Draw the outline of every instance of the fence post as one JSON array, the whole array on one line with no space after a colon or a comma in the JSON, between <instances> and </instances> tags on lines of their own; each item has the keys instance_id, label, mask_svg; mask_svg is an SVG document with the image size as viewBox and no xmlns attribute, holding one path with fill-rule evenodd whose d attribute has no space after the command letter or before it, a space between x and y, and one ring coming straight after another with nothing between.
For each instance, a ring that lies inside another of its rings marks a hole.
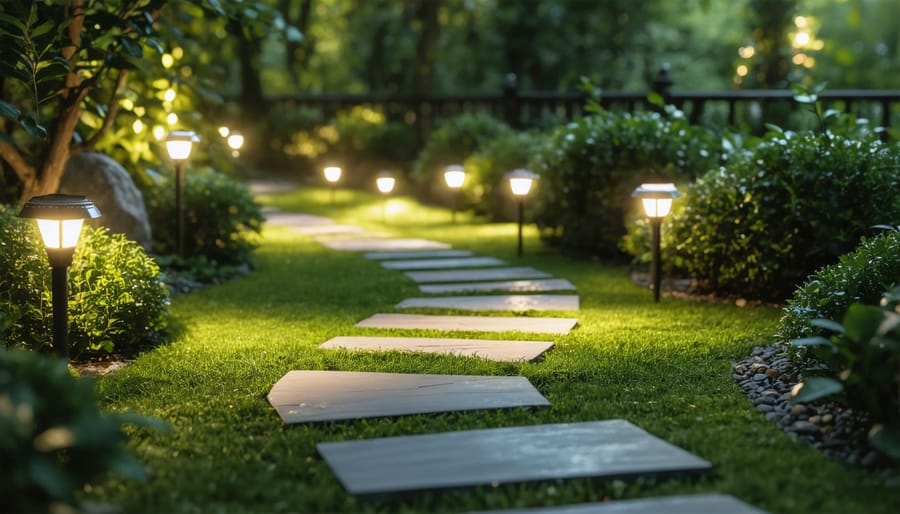
<instances>
[{"instance_id":1,"label":"fence post","mask_svg":"<svg viewBox=\"0 0 900 514\"><path fill-rule=\"evenodd\" d=\"M504 117L506 122L513 128L520 128L520 113L518 97L519 97L517 77L515 73L510 72L505 75L503 88L504 108Z\"/></svg>"},{"instance_id":2,"label":"fence post","mask_svg":"<svg viewBox=\"0 0 900 514\"><path fill-rule=\"evenodd\" d=\"M663 98L666 104L671 103L671 90L674 83L670 73L670 67L669 63L663 63L658 72L656 77L653 82L653 90Z\"/></svg>"}]
</instances>

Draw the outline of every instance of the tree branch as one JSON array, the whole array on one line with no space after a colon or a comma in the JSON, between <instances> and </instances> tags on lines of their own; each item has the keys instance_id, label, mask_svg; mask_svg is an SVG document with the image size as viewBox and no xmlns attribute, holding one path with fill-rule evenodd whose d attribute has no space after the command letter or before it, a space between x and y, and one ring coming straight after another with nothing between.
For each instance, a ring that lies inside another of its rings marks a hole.
<instances>
[{"instance_id":1,"label":"tree branch","mask_svg":"<svg viewBox=\"0 0 900 514\"><path fill-rule=\"evenodd\" d=\"M9 164L21 182L27 184L36 179L36 171L34 167L29 165L22 156L18 149L10 143L6 142L0 142L0 156L5 162Z\"/></svg>"},{"instance_id":2,"label":"tree branch","mask_svg":"<svg viewBox=\"0 0 900 514\"><path fill-rule=\"evenodd\" d=\"M73 146L71 150L71 155L76 155L79 153L93 151L96 145L105 134L112 126L118 113L119 107L118 99L121 95L126 83L128 72L127 70L120 70L116 81L116 85L111 95L108 105L109 106L101 128L83 143Z\"/></svg>"}]
</instances>

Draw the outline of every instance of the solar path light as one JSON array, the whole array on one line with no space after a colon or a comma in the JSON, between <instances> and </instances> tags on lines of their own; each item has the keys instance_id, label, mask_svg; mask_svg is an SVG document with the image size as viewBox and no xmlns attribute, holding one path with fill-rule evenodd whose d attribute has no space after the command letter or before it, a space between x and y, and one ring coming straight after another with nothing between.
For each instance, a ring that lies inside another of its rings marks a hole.
<instances>
[{"instance_id":1,"label":"solar path light","mask_svg":"<svg viewBox=\"0 0 900 514\"><path fill-rule=\"evenodd\" d=\"M452 222L456 224L456 213L459 193L466 177L466 175L464 167L460 165L450 165L445 168L444 175L444 179L447 186L452 192Z\"/></svg>"},{"instance_id":2,"label":"solar path light","mask_svg":"<svg viewBox=\"0 0 900 514\"><path fill-rule=\"evenodd\" d=\"M183 256L184 236L184 207L183 203L184 183L184 166L191 153L192 148L194 143L199 141L197 134L191 131L173 131L168 134L165 141L167 150L171 159L174 161L176 169L176 251L178 256Z\"/></svg>"},{"instance_id":3,"label":"solar path light","mask_svg":"<svg viewBox=\"0 0 900 514\"><path fill-rule=\"evenodd\" d=\"M652 263L652 278L654 301L659 303L661 284L661 253L660 249L661 241L661 223L663 218L669 214L674 199L681 195L673 183L650 183L642 184L632 192L632 197L641 199L645 214L649 218L651 229Z\"/></svg>"},{"instance_id":4,"label":"solar path light","mask_svg":"<svg viewBox=\"0 0 900 514\"><path fill-rule=\"evenodd\" d=\"M396 181L390 172L386 171L381 171L376 179L376 185L378 189L385 197L383 208L383 216L385 222L387 219L387 214L388 196L394 189Z\"/></svg>"},{"instance_id":5,"label":"solar path light","mask_svg":"<svg viewBox=\"0 0 900 514\"><path fill-rule=\"evenodd\" d=\"M335 188L342 175L342 167L332 165L324 168L323 173L326 180L329 184L330 190L330 196L331 204L335 204Z\"/></svg>"},{"instance_id":6,"label":"solar path light","mask_svg":"<svg viewBox=\"0 0 900 514\"><path fill-rule=\"evenodd\" d=\"M523 237L524 205L524 200L531 190L534 182L539 177L528 169L515 169L507 174L506 177L508 179L511 191L518 201L518 238L517 255L521 257L523 253Z\"/></svg>"}]
</instances>

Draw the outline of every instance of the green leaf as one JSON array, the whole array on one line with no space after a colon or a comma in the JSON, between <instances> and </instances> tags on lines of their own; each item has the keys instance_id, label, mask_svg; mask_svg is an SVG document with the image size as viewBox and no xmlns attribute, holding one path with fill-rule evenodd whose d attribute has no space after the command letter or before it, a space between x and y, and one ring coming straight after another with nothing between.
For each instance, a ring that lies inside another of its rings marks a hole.
<instances>
[{"instance_id":1,"label":"green leaf","mask_svg":"<svg viewBox=\"0 0 900 514\"><path fill-rule=\"evenodd\" d=\"M665 101L663 96L656 92L651 91L647 93L647 102L653 105L660 107L665 107Z\"/></svg>"},{"instance_id":2,"label":"green leaf","mask_svg":"<svg viewBox=\"0 0 900 514\"><path fill-rule=\"evenodd\" d=\"M798 103L805 104L814 104L818 99L817 95L807 94L798 94L794 96L794 100Z\"/></svg>"},{"instance_id":3,"label":"green leaf","mask_svg":"<svg viewBox=\"0 0 900 514\"><path fill-rule=\"evenodd\" d=\"M880 425L876 425L870 433L869 440L873 446L881 452L896 460L900 460L900 427L894 426L884 427Z\"/></svg>"},{"instance_id":4,"label":"green leaf","mask_svg":"<svg viewBox=\"0 0 900 514\"><path fill-rule=\"evenodd\" d=\"M152 38L148 38L146 41L147 46L149 46L160 54L164 54L165 52L164 48L162 46L159 42Z\"/></svg>"},{"instance_id":5,"label":"green leaf","mask_svg":"<svg viewBox=\"0 0 900 514\"><path fill-rule=\"evenodd\" d=\"M134 58L143 58L143 49L140 43L135 40L131 38L125 37L121 37L120 41L124 49L128 55Z\"/></svg>"},{"instance_id":6,"label":"green leaf","mask_svg":"<svg viewBox=\"0 0 900 514\"><path fill-rule=\"evenodd\" d=\"M810 322L811 325L815 327L820 328L834 332L840 334L844 334L844 327L840 324L832 320L824 319L815 319Z\"/></svg>"},{"instance_id":7,"label":"green leaf","mask_svg":"<svg viewBox=\"0 0 900 514\"><path fill-rule=\"evenodd\" d=\"M798 392L792 401L798 403L813 401L834 394L839 393L843 391L843 385L838 381L834 379L823 377L813 377L804 380Z\"/></svg>"},{"instance_id":8,"label":"green leaf","mask_svg":"<svg viewBox=\"0 0 900 514\"><path fill-rule=\"evenodd\" d=\"M0 116L11 119L16 120L19 118L20 112L16 107L9 103L4 101L0 100Z\"/></svg>"},{"instance_id":9,"label":"green leaf","mask_svg":"<svg viewBox=\"0 0 900 514\"><path fill-rule=\"evenodd\" d=\"M30 36L32 39L40 37L50 32L55 26L55 21L49 20L34 28L31 32Z\"/></svg>"},{"instance_id":10,"label":"green leaf","mask_svg":"<svg viewBox=\"0 0 900 514\"><path fill-rule=\"evenodd\" d=\"M41 125L37 123L35 119L29 116L22 115L20 118L20 122L24 130L32 137L36 139L43 139L47 137L47 130Z\"/></svg>"},{"instance_id":11,"label":"green leaf","mask_svg":"<svg viewBox=\"0 0 900 514\"><path fill-rule=\"evenodd\" d=\"M27 28L22 22L22 21L12 16L6 14L0 13L0 21L10 24L14 26L19 30L19 34L23 35L27 32Z\"/></svg>"},{"instance_id":12,"label":"green leaf","mask_svg":"<svg viewBox=\"0 0 900 514\"><path fill-rule=\"evenodd\" d=\"M47 492L52 497L70 501L74 500L74 485L69 477L61 471L51 456L41 456L30 459L28 463L28 474L32 481L39 485L41 489Z\"/></svg>"},{"instance_id":13,"label":"green leaf","mask_svg":"<svg viewBox=\"0 0 900 514\"><path fill-rule=\"evenodd\" d=\"M858 304L852 304L848 310L844 318L844 328L846 337L857 342L866 342L876 335L881 324L885 317L884 312L881 308L874 306L870 306Z\"/></svg>"},{"instance_id":14,"label":"green leaf","mask_svg":"<svg viewBox=\"0 0 900 514\"><path fill-rule=\"evenodd\" d=\"M811 337L795 339L790 342L792 346L800 347L817 346L825 346L829 347L833 350L837 349L836 345L829 340L823 337L819 336L814 336L816 337Z\"/></svg>"}]
</instances>

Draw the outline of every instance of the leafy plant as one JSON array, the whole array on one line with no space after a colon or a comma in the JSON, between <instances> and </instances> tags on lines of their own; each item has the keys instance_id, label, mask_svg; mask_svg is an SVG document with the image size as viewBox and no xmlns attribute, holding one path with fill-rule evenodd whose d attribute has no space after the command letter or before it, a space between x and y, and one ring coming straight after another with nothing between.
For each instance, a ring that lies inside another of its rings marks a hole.
<instances>
[{"instance_id":1,"label":"leafy plant","mask_svg":"<svg viewBox=\"0 0 900 514\"><path fill-rule=\"evenodd\" d=\"M872 238L864 239L856 249L839 257L838 262L820 269L795 291L784 308L778 331L779 338L784 341L796 338L818 335L821 331L811 323L813 319L837 320L852 303L873 304L877 303L885 291L900 283L900 232L892 230Z\"/></svg>"},{"instance_id":2,"label":"leafy plant","mask_svg":"<svg viewBox=\"0 0 900 514\"><path fill-rule=\"evenodd\" d=\"M57 512L60 504L78 508L79 504L76 494L87 484L111 472L131 479L142 480L147 477L143 467L126 448L127 437L123 429L123 424L163 427L160 422L128 414L101 414L97 407L93 386L90 381L73 377L63 361L20 350L10 351L0 349L0 463L0 509L4 512Z\"/></svg>"},{"instance_id":3,"label":"leafy plant","mask_svg":"<svg viewBox=\"0 0 900 514\"><path fill-rule=\"evenodd\" d=\"M110 235L106 229L84 227L68 275L69 305L69 340L73 354L98 351L134 353L143 345L157 342L167 325L168 309L168 291L160 279L158 267L139 245L119 234ZM0 206L0 297L3 307L0 311L0 339L9 347L40 349L51 342L52 324L50 285L50 267L37 230L32 223L16 218L13 210Z\"/></svg>"},{"instance_id":4,"label":"leafy plant","mask_svg":"<svg viewBox=\"0 0 900 514\"><path fill-rule=\"evenodd\" d=\"M728 165L708 173L688 188L682 214L668 218L666 229L687 271L709 290L780 301L790 295L795 286L816 270L837 261L839 256L854 249L875 224L896 224L900 219L900 198L892 192L900 183L896 171L900 158L900 153L872 139L857 140L833 134L795 133L772 131L749 152L736 154Z\"/></svg>"},{"instance_id":5,"label":"leafy plant","mask_svg":"<svg viewBox=\"0 0 900 514\"><path fill-rule=\"evenodd\" d=\"M684 182L718 165L720 157L718 140L706 129L689 125L680 112L672 110L669 118L654 112L623 114L599 110L596 114L579 119L550 133L536 156L533 169L542 177L538 192L538 209L535 218L546 241L572 252L615 258L621 258L619 243L626 230L626 216L635 207L630 193L642 182L663 181Z\"/></svg>"},{"instance_id":6,"label":"leafy plant","mask_svg":"<svg viewBox=\"0 0 900 514\"><path fill-rule=\"evenodd\" d=\"M506 173L516 168L527 168L542 140L540 134L535 132L505 131L484 143L471 155L463 163L467 173L467 178L463 188L468 205L474 208L476 214L487 215L495 221L508 221L514 219L515 214L510 207L515 204L510 199L509 189L504 178Z\"/></svg>"},{"instance_id":7,"label":"leafy plant","mask_svg":"<svg viewBox=\"0 0 900 514\"><path fill-rule=\"evenodd\" d=\"M828 337L816 336L792 340L792 346L807 349L814 358L814 362L821 363L824 367L816 365L807 370L811 377L805 378L794 399L798 402L806 402L836 395L850 408L868 413L871 418L870 442L874 447L894 459L900 460L900 313L900 287L886 294L881 307L856 303L849 307L841 324L825 319L812 320L812 325L832 335Z\"/></svg>"},{"instance_id":8,"label":"leafy plant","mask_svg":"<svg viewBox=\"0 0 900 514\"><path fill-rule=\"evenodd\" d=\"M250 264L253 250L257 244L254 238L261 230L263 218L260 208L245 185L224 174L208 168L192 169L185 171L184 193L185 225L184 255L193 257L202 256L209 261L225 266ZM175 254L177 246L175 224L176 217L174 173L168 172L157 175L154 185L143 190L154 237L154 250L160 254Z\"/></svg>"}]
</instances>

